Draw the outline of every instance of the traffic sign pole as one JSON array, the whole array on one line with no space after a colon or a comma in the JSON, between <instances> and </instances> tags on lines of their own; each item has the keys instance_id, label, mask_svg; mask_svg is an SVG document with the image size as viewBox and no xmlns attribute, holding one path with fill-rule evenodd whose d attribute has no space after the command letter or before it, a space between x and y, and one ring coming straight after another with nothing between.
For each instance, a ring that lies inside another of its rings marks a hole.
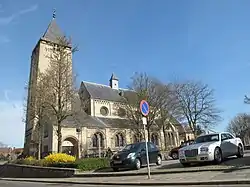
<instances>
[{"instance_id":1,"label":"traffic sign pole","mask_svg":"<svg viewBox=\"0 0 250 187\"><path fill-rule=\"evenodd\" d=\"M149 157L148 150L148 146L147 141L148 143L146 136L146 131L147 119L146 117L149 113L149 103L148 105L147 101L143 100L140 103L140 108L141 112L144 117L142 117L142 120L144 128L145 145L146 151L147 167L148 179L152 178L151 177L150 172Z\"/></svg>"},{"instance_id":2,"label":"traffic sign pole","mask_svg":"<svg viewBox=\"0 0 250 187\"><path fill-rule=\"evenodd\" d=\"M148 143L146 136L146 129L147 121L146 117L143 117L142 119L144 128L145 140L146 152L147 166L148 179L152 178L151 177L150 172L149 157L148 150L148 146L147 141Z\"/></svg>"}]
</instances>

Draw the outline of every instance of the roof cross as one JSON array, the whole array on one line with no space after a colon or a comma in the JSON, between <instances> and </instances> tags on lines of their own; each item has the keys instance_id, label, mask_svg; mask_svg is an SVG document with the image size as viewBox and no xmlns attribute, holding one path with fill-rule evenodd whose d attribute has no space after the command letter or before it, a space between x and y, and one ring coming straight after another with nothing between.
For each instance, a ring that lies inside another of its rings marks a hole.
<instances>
[{"instance_id":1,"label":"roof cross","mask_svg":"<svg viewBox=\"0 0 250 187\"><path fill-rule=\"evenodd\" d=\"M53 9L53 19L57 18L56 17L56 9Z\"/></svg>"}]
</instances>

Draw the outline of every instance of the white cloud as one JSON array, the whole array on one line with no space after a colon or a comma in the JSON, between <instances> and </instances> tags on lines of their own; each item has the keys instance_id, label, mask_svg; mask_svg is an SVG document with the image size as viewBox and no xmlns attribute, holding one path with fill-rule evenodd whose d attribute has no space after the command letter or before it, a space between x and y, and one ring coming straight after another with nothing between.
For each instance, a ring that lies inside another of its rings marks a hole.
<instances>
[{"instance_id":1,"label":"white cloud","mask_svg":"<svg viewBox=\"0 0 250 187\"><path fill-rule=\"evenodd\" d=\"M0 100L0 142L2 142L10 146L21 147L23 146L24 138L24 134L25 126L23 122L23 115L24 117L23 108L23 101L8 101Z\"/></svg>"},{"instance_id":2,"label":"white cloud","mask_svg":"<svg viewBox=\"0 0 250 187\"><path fill-rule=\"evenodd\" d=\"M14 19L24 14L36 11L38 9L38 5L33 5L25 9L18 11L18 12L11 15L7 17L0 17L0 25L7 25L11 23ZM0 5L0 12L2 8L1 7Z\"/></svg>"},{"instance_id":3,"label":"white cloud","mask_svg":"<svg viewBox=\"0 0 250 187\"><path fill-rule=\"evenodd\" d=\"M22 10L17 13L19 15L26 14L27 13L36 11L38 9L38 5L34 5L26 9L24 9Z\"/></svg>"}]
</instances>

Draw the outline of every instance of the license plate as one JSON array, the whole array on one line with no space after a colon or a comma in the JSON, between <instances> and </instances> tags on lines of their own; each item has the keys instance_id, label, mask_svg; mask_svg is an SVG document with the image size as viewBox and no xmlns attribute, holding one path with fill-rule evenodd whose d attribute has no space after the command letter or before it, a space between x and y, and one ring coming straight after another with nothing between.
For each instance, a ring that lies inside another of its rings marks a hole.
<instances>
[{"instance_id":1,"label":"license plate","mask_svg":"<svg viewBox=\"0 0 250 187\"><path fill-rule=\"evenodd\" d=\"M121 161L114 161L114 164L121 164L123 162Z\"/></svg>"},{"instance_id":2,"label":"license plate","mask_svg":"<svg viewBox=\"0 0 250 187\"><path fill-rule=\"evenodd\" d=\"M189 161L196 161L198 159L195 157L186 157L186 160Z\"/></svg>"}]
</instances>

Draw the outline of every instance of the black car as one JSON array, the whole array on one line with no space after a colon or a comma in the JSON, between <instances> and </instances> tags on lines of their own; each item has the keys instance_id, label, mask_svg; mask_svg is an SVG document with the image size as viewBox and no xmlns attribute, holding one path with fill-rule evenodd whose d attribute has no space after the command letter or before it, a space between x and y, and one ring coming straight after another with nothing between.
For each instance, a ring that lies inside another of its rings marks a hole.
<instances>
[{"instance_id":1,"label":"black car","mask_svg":"<svg viewBox=\"0 0 250 187\"><path fill-rule=\"evenodd\" d=\"M178 152L180 148L184 147L193 143L195 141L193 140L190 140L183 142L180 146L176 147L171 150L170 149L169 156L173 158L172 159L176 160L177 158L178 160Z\"/></svg>"},{"instance_id":2,"label":"black car","mask_svg":"<svg viewBox=\"0 0 250 187\"><path fill-rule=\"evenodd\" d=\"M146 151L146 143L144 142L137 142L139 143L130 144L126 146L120 151L113 155L111 159L110 166L114 171L118 171L120 169L118 168L123 168L140 169L142 165L146 165L147 164ZM148 144L149 162L152 163L156 163L157 165L161 165L162 160L162 156L159 149L152 143L148 141L147 146Z\"/></svg>"}]
</instances>

